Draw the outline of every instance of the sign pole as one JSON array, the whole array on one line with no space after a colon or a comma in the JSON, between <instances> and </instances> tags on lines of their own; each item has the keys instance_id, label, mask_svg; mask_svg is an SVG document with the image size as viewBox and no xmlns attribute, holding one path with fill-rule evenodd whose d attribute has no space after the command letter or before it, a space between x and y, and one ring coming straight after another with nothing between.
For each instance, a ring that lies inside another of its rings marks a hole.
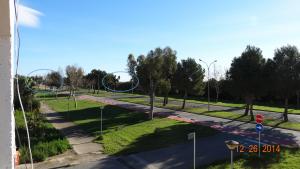
<instances>
[{"instance_id":1,"label":"sign pole","mask_svg":"<svg viewBox=\"0 0 300 169\"><path fill-rule=\"evenodd\" d=\"M233 150L231 150L231 169L233 169Z\"/></svg>"},{"instance_id":2,"label":"sign pole","mask_svg":"<svg viewBox=\"0 0 300 169\"><path fill-rule=\"evenodd\" d=\"M194 132L194 169L196 169L196 135Z\"/></svg>"},{"instance_id":3,"label":"sign pole","mask_svg":"<svg viewBox=\"0 0 300 169\"><path fill-rule=\"evenodd\" d=\"M258 133L258 143L259 141L258 146L259 151L258 153L259 159L261 156L261 144L260 139L261 141L260 137L262 129L263 131L263 127L262 123L264 118L263 115L259 114L257 114L256 117L256 124L257 122L256 126L256 130Z\"/></svg>"},{"instance_id":4,"label":"sign pole","mask_svg":"<svg viewBox=\"0 0 300 169\"><path fill-rule=\"evenodd\" d=\"M188 135L188 140L194 139L193 140L193 169L196 169L196 133L194 132L190 133Z\"/></svg>"},{"instance_id":5,"label":"sign pole","mask_svg":"<svg viewBox=\"0 0 300 169\"><path fill-rule=\"evenodd\" d=\"M259 130L258 134L259 132L259 157L260 159L261 153L260 146L261 148L260 143L260 134L261 132Z\"/></svg>"}]
</instances>

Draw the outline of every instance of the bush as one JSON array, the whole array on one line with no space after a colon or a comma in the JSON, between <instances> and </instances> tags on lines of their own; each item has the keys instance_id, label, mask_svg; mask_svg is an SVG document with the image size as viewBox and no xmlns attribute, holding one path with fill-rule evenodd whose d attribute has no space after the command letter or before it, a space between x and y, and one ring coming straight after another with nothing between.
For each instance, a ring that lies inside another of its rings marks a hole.
<instances>
[{"instance_id":1,"label":"bush","mask_svg":"<svg viewBox=\"0 0 300 169\"><path fill-rule=\"evenodd\" d=\"M48 157L60 154L64 152L71 147L66 139L59 140L61 139L57 140L56 140L48 142L40 142L37 144L32 146L32 154L34 162L38 162L43 161ZM29 152L28 148L26 148L25 145L20 148L21 159L21 163L28 162L30 161Z\"/></svg>"},{"instance_id":2,"label":"bush","mask_svg":"<svg viewBox=\"0 0 300 169\"><path fill-rule=\"evenodd\" d=\"M32 110L35 111L39 111L41 105L39 101L40 100L33 99L32 102Z\"/></svg>"},{"instance_id":3,"label":"bush","mask_svg":"<svg viewBox=\"0 0 300 169\"><path fill-rule=\"evenodd\" d=\"M60 154L70 148L70 146L68 142L51 124L47 122L39 112L26 112L26 116L28 121L28 125L30 132L30 136L32 152L34 162L38 162L42 161L51 156ZM16 126L18 130L21 142L23 145L21 146L19 142L18 137L16 137L17 146L20 147L19 149L21 156L20 163L30 162L29 151L27 145L27 138L26 131L23 119L22 112L20 111L16 111L15 116L16 122Z\"/></svg>"}]
</instances>

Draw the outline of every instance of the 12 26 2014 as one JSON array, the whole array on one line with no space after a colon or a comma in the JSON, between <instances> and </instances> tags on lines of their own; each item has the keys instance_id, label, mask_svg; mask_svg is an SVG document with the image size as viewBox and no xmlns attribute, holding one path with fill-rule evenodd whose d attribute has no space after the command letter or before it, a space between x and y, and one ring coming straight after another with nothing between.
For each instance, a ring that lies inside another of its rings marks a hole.
<instances>
[{"instance_id":1,"label":"12 26 2014","mask_svg":"<svg viewBox=\"0 0 300 169\"><path fill-rule=\"evenodd\" d=\"M244 153L244 152L251 153L258 153L259 151L258 145L254 144L252 145L247 146L241 145L239 145L237 149L237 152ZM280 151L280 145L262 145L261 148L261 152L266 153L279 153Z\"/></svg>"}]
</instances>

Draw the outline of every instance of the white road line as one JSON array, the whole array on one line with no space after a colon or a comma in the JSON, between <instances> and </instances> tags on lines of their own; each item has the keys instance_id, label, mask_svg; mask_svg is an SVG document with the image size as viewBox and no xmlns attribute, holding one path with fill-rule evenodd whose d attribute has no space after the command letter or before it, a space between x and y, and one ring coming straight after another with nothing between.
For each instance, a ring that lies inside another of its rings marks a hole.
<instances>
[{"instance_id":1,"label":"white road line","mask_svg":"<svg viewBox=\"0 0 300 169\"><path fill-rule=\"evenodd\" d=\"M257 143L258 145L259 142L257 140L247 139L248 138L244 139L250 142ZM268 145L267 143L261 142L259 143L263 144Z\"/></svg>"},{"instance_id":2,"label":"white road line","mask_svg":"<svg viewBox=\"0 0 300 169\"><path fill-rule=\"evenodd\" d=\"M148 162L141 158L133 154L134 155L130 155L128 156L136 160L143 165L146 166L147 169L159 169L148 163Z\"/></svg>"}]
</instances>

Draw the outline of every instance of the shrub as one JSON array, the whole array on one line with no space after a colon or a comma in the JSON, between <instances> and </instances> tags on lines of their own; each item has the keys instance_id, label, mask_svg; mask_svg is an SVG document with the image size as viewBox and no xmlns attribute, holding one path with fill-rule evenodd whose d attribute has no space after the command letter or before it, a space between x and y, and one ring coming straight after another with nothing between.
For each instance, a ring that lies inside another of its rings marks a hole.
<instances>
[{"instance_id":1,"label":"shrub","mask_svg":"<svg viewBox=\"0 0 300 169\"><path fill-rule=\"evenodd\" d=\"M33 159L36 163L44 160L48 157L60 154L70 148L70 146L68 142L51 124L47 122L39 112L35 111L36 112L26 112L26 116L28 121L28 126L30 130L30 136L31 144ZM26 131L23 119L22 112L20 111L16 111L15 115L17 131L18 131L22 145L20 145L17 135L16 138L17 146L20 147L19 149L21 156L20 163L30 162L29 152L27 146L27 140Z\"/></svg>"},{"instance_id":2,"label":"shrub","mask_svg":"<svg viewBox=\"0 0 300 169\"><path fill-rule=\"evenodd\" d=\"M32 154L34 162L38 162L43 161L48 157L60 154L64 152L68 149L70 148L70 146L67 140L65 139L54 140L49 142L39 142L39 143L32 146ZM20 149L21 159L21 163L28 162L30 161L29 152L27 147L22 146Z\"/></svg>"}]
</instances>

